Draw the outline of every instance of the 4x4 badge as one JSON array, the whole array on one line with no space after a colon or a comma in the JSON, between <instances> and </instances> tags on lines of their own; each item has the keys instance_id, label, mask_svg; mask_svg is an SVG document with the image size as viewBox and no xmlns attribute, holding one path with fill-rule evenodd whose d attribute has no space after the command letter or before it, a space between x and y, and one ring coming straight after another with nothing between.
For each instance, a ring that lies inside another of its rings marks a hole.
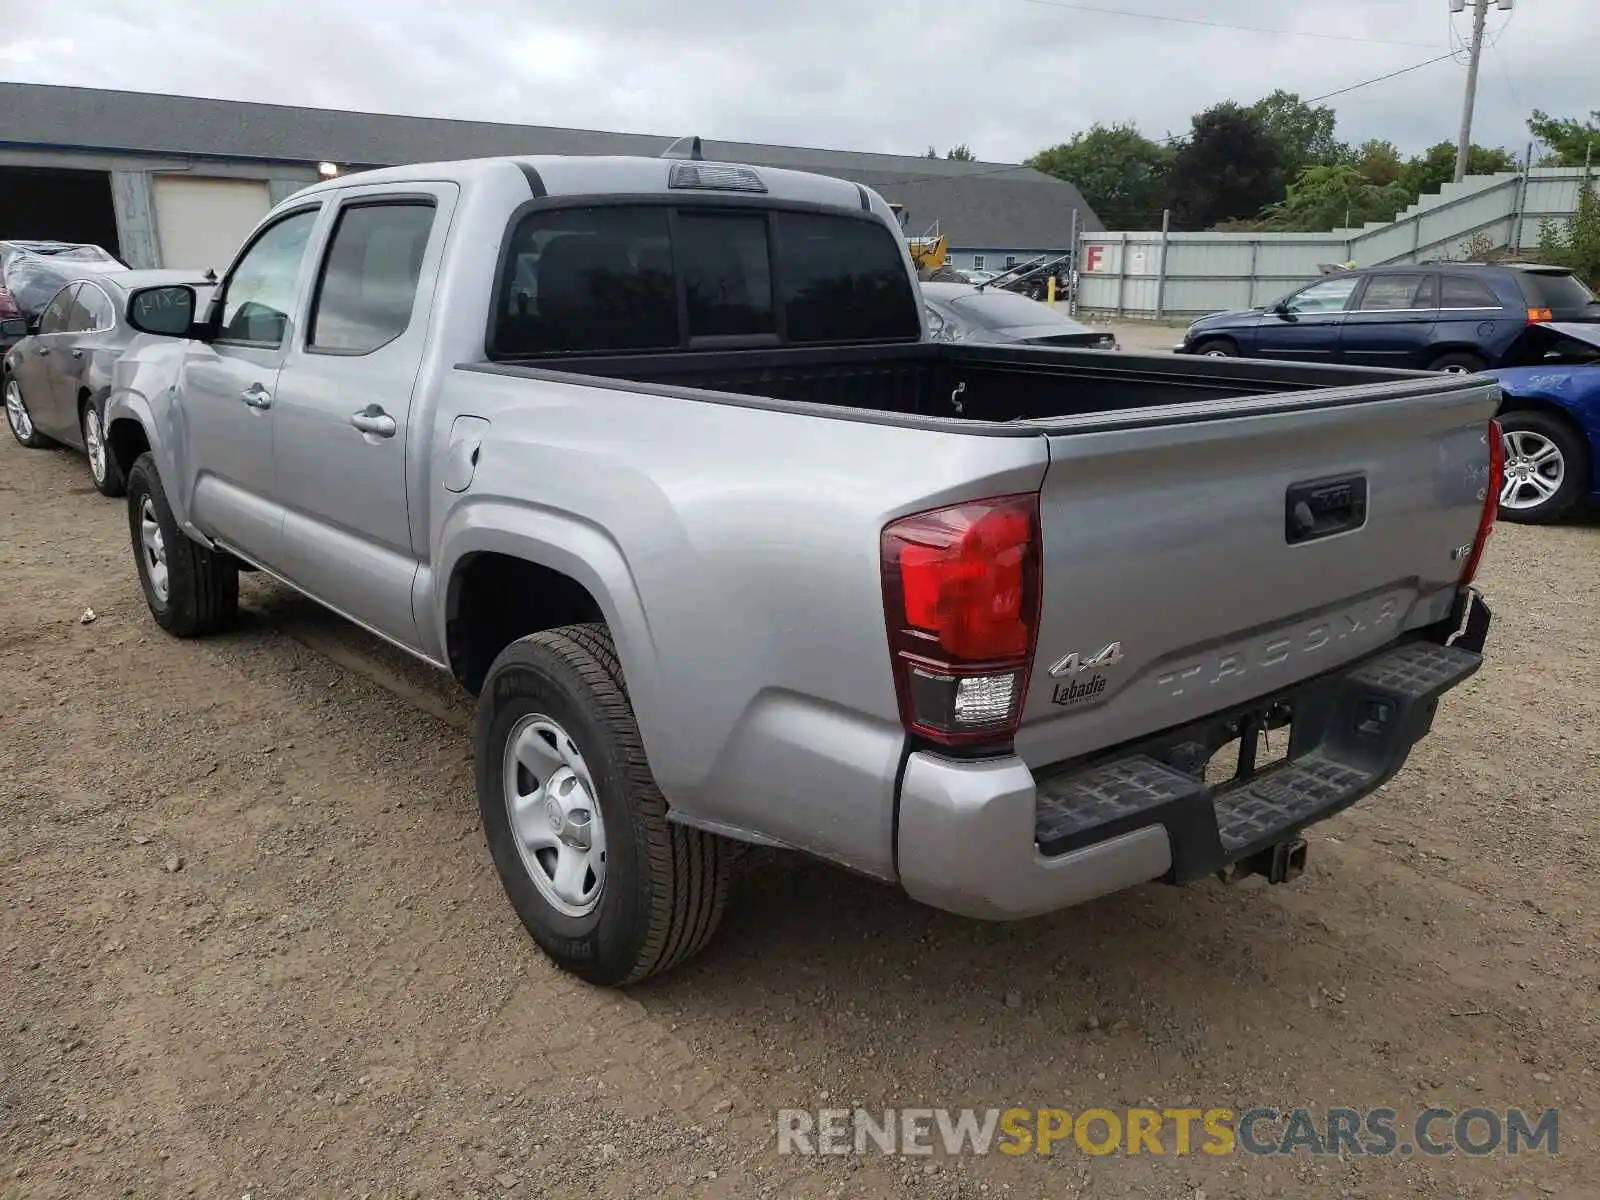
<instances>
[{"instance_id":1,"label":"4x4 badge","mask_svg":"<svg viewBox=\"0 0 1600 1200\"><path fill-rule=\"evenodd\" d=\"M1098 668L1114 666L1122 660L1123 654L1120 641L1109 644L1091 656L1083 657L1077 652L1070 653L1060 659L1049 668L1049 675L1054 678L1060 678Z\"/></svg>"}]
</instances>

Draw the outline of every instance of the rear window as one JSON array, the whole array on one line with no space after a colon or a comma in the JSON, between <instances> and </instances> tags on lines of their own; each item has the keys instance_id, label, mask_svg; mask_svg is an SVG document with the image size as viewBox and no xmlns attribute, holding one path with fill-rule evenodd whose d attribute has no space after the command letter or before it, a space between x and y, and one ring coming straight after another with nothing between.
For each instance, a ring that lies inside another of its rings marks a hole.
<instances>
[{"instance_id":1,"label":"rear window","mask_svg":"<svg viewBox=\"0 0 1600 1200\"><path fill-rule=\"evenodd\" d=\"M987 289L981 293L964 294L950 301L951 307L963 317L982 327L992 329L1012 328L1053 324L1074 324L1057 310L1019 294L999 289Z\"/></svg>"},{"instance_id":2,"label":"rear window","mask_svg":"<svg viewBox=\"0 0 1600 1200\"><path fill-rule=\"evenodd\" d=\"M749 339L755 344L846 342L919 338L918 306L894 234L877 222L824 214L659 205L620 205L533 211L521 219L512 232L496 303L491 355L498 358L564 354L639 352L718 344L718 339Z\"/></svg>"},{"instance_id":3,"label":"rear window","mask_svg":"<svg viewBox=\"0 0 1600 1200\"><path fill-rule=\"evenodd\" d=\"M1547 272L1525 271L1521 273L1524 291L1533 307L1547 307L1553 309L1568 309L1585 307L1594 301L1595 297L1583 283L1572 274L1565 272Z\"/></svg>"}]
</instances>

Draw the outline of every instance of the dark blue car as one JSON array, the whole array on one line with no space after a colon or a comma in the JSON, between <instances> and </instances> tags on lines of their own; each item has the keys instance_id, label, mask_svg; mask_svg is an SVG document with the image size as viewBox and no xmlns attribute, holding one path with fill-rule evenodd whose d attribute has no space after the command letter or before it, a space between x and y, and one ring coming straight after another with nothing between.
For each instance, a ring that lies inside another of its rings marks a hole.
<instances>
[{"instance_id":1,"label":"dark blue car","mask_svg":"<svg viewBox=\"0 0 1600 1200\"><path fill-rule=\"evenodd\" d=\"M1206 315L1191 326L1177 352L1207 356L1288 359L1410 369L1476 372L1515 361L1518 344L1531 325L1552 322L1600 322L1600 302L1571 271L1556 266L1443 263L1354 269L1332 273L1264 307Z\"/></svg>"},{"instance_id":2,"label":"dark blue car","mask_svg":"<svg viewBox=\"0 0 1600 1200\"><path fill-rule=\"evenodd\" d=\"M1504 453L1504 473L1499 515L1508 520L1541 523L1558 519L1583 500L1600 501L1600 324L1559 322L1542 325L1525 340L1518 354L1524 365L1509 365L1489 372L1500 384L1504 398L1499 415Z\"/></svg>"}]
</instances>

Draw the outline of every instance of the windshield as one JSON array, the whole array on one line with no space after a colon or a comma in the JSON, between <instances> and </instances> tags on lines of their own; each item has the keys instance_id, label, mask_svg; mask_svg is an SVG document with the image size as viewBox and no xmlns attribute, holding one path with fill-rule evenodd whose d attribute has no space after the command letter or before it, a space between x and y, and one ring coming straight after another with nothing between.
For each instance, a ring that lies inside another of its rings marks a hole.
<instances>
[{"instance_id":1,"label":"windshield","mask_svg":"<svg viewBox=\"0 0 1600 1200\"><path fill-rule=\"evenodd\" d=\"M986 290L981 293L960 296L948 301L951 308L963 318L986 328L995 329L1056 324L1066 327L1077 327L1077 323L1050 306L1005 290Z\"/></svg>"}]
</instances>

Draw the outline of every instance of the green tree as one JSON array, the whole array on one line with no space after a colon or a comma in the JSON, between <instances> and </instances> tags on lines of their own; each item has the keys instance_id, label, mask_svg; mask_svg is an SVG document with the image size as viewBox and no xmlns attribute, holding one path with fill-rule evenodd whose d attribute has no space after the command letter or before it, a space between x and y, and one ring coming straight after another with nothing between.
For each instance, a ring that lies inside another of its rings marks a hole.
<instances>
[{"instance_id":1,"label":"green tree","mask_svg":"<svg viewBox=\"0 0 1600 1200\"><path fill-rule=\"evenodd\" d=\"M1582 166L1589 162L1600 163L1600 110L1591 111L1589 122L1581 122L1575 119L1557 119L1536 108L1527 124L1535 138L1549 148L1549 152L1540 159L1540 166Z\"/></svg>"},{"instance_id":2,"label":"green tree","mask_svg":"<svg viewBox=\"0 0 1600 1200\"><path fill-rule=\"evenodd\" d=\"M1276 147L1285 179L1293 179L1306 167L1336 164L1348 155L1348 149L1335 136L1336 116L1332 107L1307 105L1297 93L1278 89L1249 107L1247 111L1255 117L1263 131Z\"/></svg>"},{"instance_id":3,"label":"green tree","mask_svg":"<svg viewBox=\"0 0 1600 1200\"><path fill-rule=\"evenodd\" d=\"M1133 124L1096 125L1074 136L1070 141L1040 151L1027 160L1027 165L1075 184L1091 209L1113 228L1154 228L1160 225L1163 197L1174 154L1171 148L1146 138Z\"/></svg>"},{"instance_id":4,"label":"green tree","mask_svg":"<svg viewBox=\"0 0 1600 1200\"><path fill-rule=\"evenodd\" d=\"M930 159L936 159L939 157L936 148L930 144L927 149L923 157Z\"/></svg>"},{"instance_id":5,"label":"green tree","mask_svg":"<svg viewBox=\"0 0 1600 1200\"><path fill-rule=\"evenodd\" d=\"M1600 288L1600 199L1597 195L1592 181L1581 189L1576 214L1563 221L1547 221L1541 225L1539 236L1539 253L1541 260L1571 269L1588 283L1591 288Z\"/></svg>"},{"instance_id":6,"label":"green tree","mask_svg":"<svg viewBox=\"0 0 1600 1200\"><path fill-rule=\"evenodd\" d=\"M1361 144L1352 154L1351 161L1366 182L1379 188L1399 181L1404 171L1405 163L1398 148L1388 140L1372 139Z\"/></svg>"},{"instance_id":7,"label":"green tree","mask_svg":"<svg viewBox=\"0 0 1600 1200\"><path fill-rule=\"evenodd\" d=\"M945 156L947 160L970 162L977 161L976 155L971 150L967 144L963 143L954 147L947 151Z\"/></svg>"},{"instance_id":8,"label":"green tree","mask_svg":"<svg viewBox=\"0 0 1600 1200\"><path fill-rule=\"evenodd\" d=\"M1408 161L1401 175L1401 181L1412 198L1437 191L1454 178L1456 147L1452 142L1440 142L1422 154ZM1488 148L1472 145L1468 154L1467 175L1478 175L1519 170L1519 164L1511 153L1502 148Z\"/></svg>"},{"instance_id":9,"label":"green tree","mask_svg":"<svg viewBox=\"0 0 1600 1200\"><path fill-rule=\"evenodd\" d=\"M1264 131L1258 118L1249 110L1228 101L1194 116L1191 138L1177 152L1167 179L1167 205L1172 211L1174 229L1201 230L1229 220L1252 217L1285 196L1284 175L1276 144Z\"/></svg>"},{"instance_id":10,"label":"green tree","mask_svg":"<svg viewBox=\"0 0 1600 1200\"><path fill-rule=\"evenodd\" d=\"M1269 228L1285 231L1318 232L1358 226L1368 221L1390 221L1409 200L1404 188L1396 181L1380 186L1369 181L1358 167L1346 163L1307 167L1288 187L1286 201L1268 208L1264 214Z\"/></svg>"}]
</instances>

